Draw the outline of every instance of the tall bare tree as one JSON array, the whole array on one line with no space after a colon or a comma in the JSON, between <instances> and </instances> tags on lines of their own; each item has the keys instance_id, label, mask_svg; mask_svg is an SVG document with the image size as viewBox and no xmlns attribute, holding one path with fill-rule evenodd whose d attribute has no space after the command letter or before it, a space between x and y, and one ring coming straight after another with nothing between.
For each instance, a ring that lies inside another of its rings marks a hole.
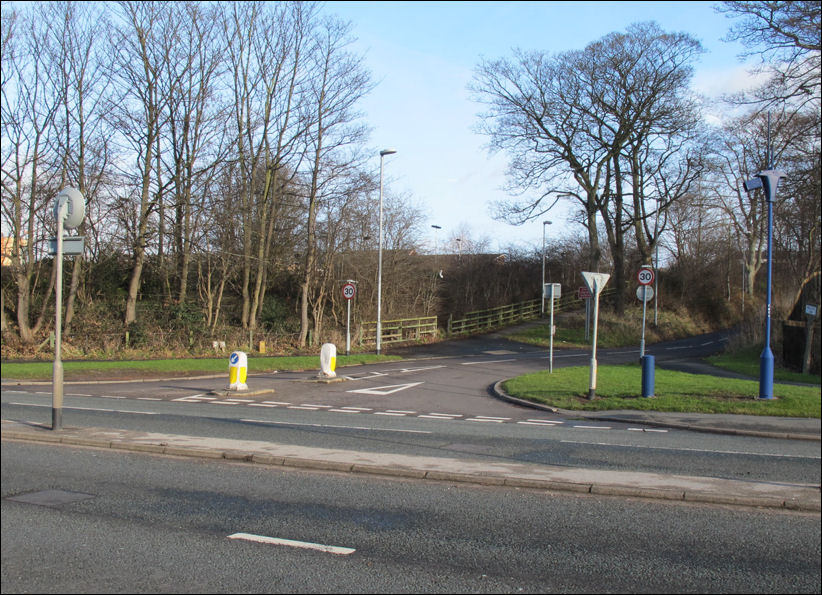
<instances>
[{"instance_id":1,"label":"tall bare tree","mask_svg":"<svg viewBox=\"0 0 822 595\"><path fill-rule=\"evenodd\" d=\"M153 221L160 191L154 164L157 153L164 113L167 106L169 89L162 87L162 76L170 57L163 39L173 38L179 25L171 19L171 2L118 2L116 26L111 28L111 78L116 87L116 97L110 104L108 112L134 163L134 167L124 173L127 183L127 189L120 198L121 223L125 226L131 244L132 264L126 299L124 322L127 326L136 321L136 308L149 242L157 235L156 225Z\"/></svg>"},{"instance_id":2,"label":"tall bare tree","mask_svg":"<svg viewBox=\"0 0 822 595\"><path fill-rule=\"evenodd\" d=\"M46 319L49 297L53 288L54 274L45 291L40 278L49 271L43 267L42 248L47 231L49 208L58 189L56 180L46 166L52 158L54 122L63 98L55 93L54 72L43 49L49 44L47 29L31 12L19 19L13 9L9 12L4 6L2 47L2 213L4 234L11 238L11 267L15 279L17 332L25 344L34 343Z\"/></svg>"},{"instance_id":3,"label":"tall bare tree","mask_svg":"<svg viewBox=\"0 0 822 595\"><path fill-rule=\"evenodd\" d=\"M654 153L658 164L681 152L659 149L660 139L689 138L699 122L698 111L687 90L692 72L691 64L702 49L697 41L684 33L666 33L653 23L631 25L625 33L612 33L580 50L551 57L538 53L517 53L515 64L507 61L485 62L479 67L472 89L491 107L484 116L482 130L491 137L491 147L511 154L510 183L521 195L536 189L538 197L504 203L501 214L510 221L521 222L548 212L561 197L572 197L583 210L590 246L590 268L598 271L600 254L597 217L603 222L611 254L619 310L624 301L626 234L644 230L638 223L645 220L643 193L652 187L654 177L672 172L649 166L648 155ZM684 187L700 172L698 167L679 167ZM686 195L684 191L663 196L664 204Z\"/></svg>"},{"instance_id":4,"label":"tall bare tree","mask_svg":"<svg viewBox=\"0 0 822 595\"><path fill-rule=\"evenodd\" d=\"M362 59L348 51L350 25L335 19L323 19L314 32L309 59L309 74L304 116L310 124L307 138L308 156L306 167L307 205L305 257L300 303L300 333L298 342L301 347L306 344L309 327L309 306L317 272L317 215L320 203L324 198L328 201L338 190L342 172L353 165L352 157L357 158L355 150L365 139L365 128L357 122L359 115L356 111L357 104L371 87L368 73L363 66Z\"/></svg>"}]
</instances>

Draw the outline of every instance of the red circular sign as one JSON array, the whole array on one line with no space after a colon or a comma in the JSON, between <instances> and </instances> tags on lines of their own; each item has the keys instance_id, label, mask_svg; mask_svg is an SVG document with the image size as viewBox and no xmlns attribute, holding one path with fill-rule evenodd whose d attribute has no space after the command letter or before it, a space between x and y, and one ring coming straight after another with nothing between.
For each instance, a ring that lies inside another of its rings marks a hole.
<instances>
[{"instance_id":1,"label":"red circular sign","mask_svg":"<svg viewBox=\"0 0 822 595\"><path fill-rule=\"evenodd\" d=\"M347 300L351 300L356 294L356 288L354 284L350 283L343 284L342 291L343 297Z\"/></svg>"},{"instance_id":2,"label":"red circular sign","mask_svg":"<svg viewBox=\"0 0 822 595\"><path fill-rule=\"evenodd\" d=\"M640 269L637 275L638 282L642 285L651 285L654 281L655 276L654 273L654 269L645 267Z\"/></svg>"}]
</instances>

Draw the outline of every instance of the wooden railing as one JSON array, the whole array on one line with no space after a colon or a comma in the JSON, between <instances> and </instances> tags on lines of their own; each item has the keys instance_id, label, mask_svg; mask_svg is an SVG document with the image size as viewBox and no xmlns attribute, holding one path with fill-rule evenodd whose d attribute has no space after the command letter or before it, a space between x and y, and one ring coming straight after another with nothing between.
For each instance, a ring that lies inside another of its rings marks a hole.
<instances>
[{"instance_id":1,"label":"wooden railing","mask_svg":"<svg viewBox=\"0 0 822 595\"><path fill-rule=\"evenodd\" d=\"M468 313L458 320L449 315L446 331L448 335L461 335L482 332L539 318L541 314L541 304L539 299L527 301ZM425 337L436 337L438 332L436 316L382 321L382 341L387 343L419 340ZM575 292L569 292L554 302L554 314L584 305L584 300L580 300ZM376 321L362 322L359 340L361 344L376 343ZM603 290L602 296L613 293L613 288ZM546 315L551 304L546 301Z\"/></svg>"},{"instance_id":2,"label":"wooden railing","mask_svg":"<svg viewBox=\"0 0 822 595\"><path fill-rule=\"evenodd\" d=\"M419 340L425 337L436 337L438 331L437 316L391 320L382 320L382 342L388 343L397 342ZM360 343L376 343L376 321L362 322L360 337Z\"/></svg>"},{"instance_id":3,"label":"wooden railing","mask_svg":"<svg viewBox=\"0 0 822 595\"><path fill-rule=\"evenodd\" d=\"M539 299L512 304L484 310L467 313L464 318L455 320L449 315L447 331L449 335L460 334L467 334L518 323L539 317L541 308Z\"/></svg>"}]
</instances>

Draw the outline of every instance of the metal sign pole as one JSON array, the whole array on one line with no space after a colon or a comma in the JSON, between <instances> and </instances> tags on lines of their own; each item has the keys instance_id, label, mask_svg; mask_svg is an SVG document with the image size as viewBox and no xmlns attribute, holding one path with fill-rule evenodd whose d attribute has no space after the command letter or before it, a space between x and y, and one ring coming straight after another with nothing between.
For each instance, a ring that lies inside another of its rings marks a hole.
<instances>
[{"instance_id":1,"label":"metal sign pole","mask_svg":"<svg viewBox=\"0 0 822 595\"><path fill-rule=\"evenodd\" d=\"M549 333L550 337L549 342L549 373L552 373L553 369L553 347L554 325L554 286L552 286L551 296L550 299L551 303L550 312L550 322Z\"/></svg>"},{"instance_id":2,"label":"metal sign pole","mask_svg":"<svg viewBox=\"0 0 822 595\"><path fill-rule=\"evenodd\" d=\"M644 357L645 353L645 336L646 318L647 300L648 298L647 293L648 285L642 285L643 293L642 297L643 303L642 324L642 328L640 350L640 358Z\"/></svg>"},{"instance_id":3,"label":"metal sign pole","mask_svg":"<svg viewBox=\"0 0 822 595\"><path fill-rule=\"evenodd\" d=\"M52 430L60 430L62 426L63 382L63 365L61 359L62 298L62 273L64 217L65 208L57 208L57 234L56 241L57 249L55 258L56 272L56 282L55 301L56 305L55 316L55 352L53 368L53 392L52 415Z\"/></svg>"},{"instance_id":4,"label":"metal sign pole","mask_svg":"<svg viewBox=\"0 0 822 595\"><path fill-rule=\"evenodd\" d=\"M590 364L589 390L587 396L588 400L593 400L595 396L597 371L596 349L597 341L598 314L600 293L610 277L610 274L587 272L583 272L582 275L586 285L594 299L593 328L592 350Z\"/></svg>"},{"instance_id":5,"label":"metal sign pole","mask_svg":"<svg viewBox=\"0 0 822 595\"><path fill-rule=\"evenodd\" d=\"M346 356L350 355L350 325L351 303L350 298L347 302L347 309L346 332Z\"/></svg>"}]
</instances>

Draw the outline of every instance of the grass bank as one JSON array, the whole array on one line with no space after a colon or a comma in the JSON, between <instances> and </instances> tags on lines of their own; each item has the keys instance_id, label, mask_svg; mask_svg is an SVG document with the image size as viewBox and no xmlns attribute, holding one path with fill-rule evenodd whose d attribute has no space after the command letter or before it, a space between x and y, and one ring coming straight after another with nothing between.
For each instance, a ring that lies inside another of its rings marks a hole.
<instances>
[{"instance_id":1,"label":"grass bank","mask_svg":"<svg viewBox=\"0 0 822 595\"><path fill-rule=\"evenodd\" d=\"M637 365L599 366L597 373L596 399L587 400L590 370L587 366L556 369L551 373L544 371L511 379L503 384L503 390L512 396L567 410L580 411L633 410L781 416L790 417L819 418L822 398L819 387L774 384L774 399L759 399L759 380L740 380L693 374L659 369L655 370L655 397L641 398L641 367Z\"/></svg>"},{"instance_id":2,"label":"grass bank","mask_svg":"<svg viewBox=\"0 0 822 595\"><path fill-rule=\"evenodd\" d=\"M222 374L228 377L229 366L227 357L219 358L143 360L123 361L68 361L63 363L64 371L64 380L73 381L116 380L135 379L168 375L177 377ZM282 371L320 369L319 356L252 357L248 358L248 374ZM2 367L2 378L9 379L35 381L52 379L53 362L32 362L30 363L4 363ZM379 356L371 354L337 356L338 367L402 359L397 356Z\"/></svg>"}]
</instances>

